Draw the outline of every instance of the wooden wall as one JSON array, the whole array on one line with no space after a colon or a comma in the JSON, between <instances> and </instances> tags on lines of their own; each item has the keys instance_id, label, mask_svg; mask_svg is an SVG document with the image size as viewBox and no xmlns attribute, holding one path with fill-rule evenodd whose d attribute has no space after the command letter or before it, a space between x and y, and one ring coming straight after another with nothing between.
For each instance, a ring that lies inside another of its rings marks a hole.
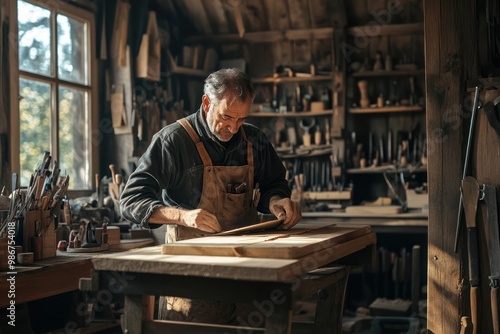
<instances>
[{"instance_id":1,"label":"wooden wall","mask_svg":"<svg viewBox=\"0 0 500 334\"><path fill-rule=\"evenodd\" d=\"M485 34L479 34L478 28L485 11L479 11L480 3L463 0L425 0L424 3L425 29L427 117L428 151L429 214L428 329L430 333L459 333L461 316L470 316L470 309L466 234L465 222L463 218L457 253L454 252L456 226L466 143L471 116L471 98L469 83L479 79L480 69L478 49L485 43ZM471 170L470 175L475 176L479 181L499 185L500 181L498 170L498 140L485 123L484 115L478 112L472 149ZM481 277L482 317L480 333L492 333L491 318L489 311L489 291L487 275ZM481 247L480 258L485 256L484 247Z\"/></svg>"}]
</instances>

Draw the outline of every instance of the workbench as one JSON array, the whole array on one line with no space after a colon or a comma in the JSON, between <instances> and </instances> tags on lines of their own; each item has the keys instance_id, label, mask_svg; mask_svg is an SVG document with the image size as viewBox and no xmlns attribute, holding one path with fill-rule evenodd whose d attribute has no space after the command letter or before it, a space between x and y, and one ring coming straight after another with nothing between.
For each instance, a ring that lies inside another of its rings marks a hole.
<instances>
[{"instance_id":1,"label":"workbench","mask_svg":"<svg viewBox=\"0 0 500 334\"><path fill-rule=\"evenodd\" d=\"M81 278L90 278L93 266L91 258L97 254L103 254L90 252L72 253L57 250L57 256L35 261L29 265L21 265L17 264L9 271L0 271L0 309L3 313L13 302L14 304L18 327L22 321L27 321L26 328L30 328L28 316L31 316L28 311L27 303L35 302L38 304L45 299L59 298L66 293L72 299L72 293L79 293L79 282ZM124 241L110 248L106 253L119 252L135 247L154 244L152 238L146 239L133 239ZM74 309L68 311L75 325L83 325L83 319L78 311L78 305L74 305ZM0 327L0 333L4 328L6 320ZM76 299L78 294L74 294Z\"/></svg>"},{"instance_id":2,"label":"workbench","mask_svg":"<svg viewBox=\"0 0 500 334\"><path fill-rule=\"evenodd\" d=\"M37 261L30 265L16 265L13 271L0 272L0 291L5 292L0 295L0 309L9 306L10 300L7 293L10 288L10 282L6 280L10 277L15 277L15 298L11 299L18 305L24 303L49 297L71 291L78 290L80 277L89 277L92 269L91 254L87 253L76 256L67 256L62 252L58 252L58 256Z\"/></svg>"},{"instance_id":3,"label":"workbench","mask_svg":"<svg viewBox=\"0 0 500 334\"><path fill-rule=\"evenodd\" d=\"M143 248L115 254L102 254L92 258L94 269L91 280L85 284L86 288L104 293L113 289L123 291L125 304L121 330L130 333L156 332L189 333L291 333L292 309L295 301L315 296L317 303L314 326L316 333L340 333L345 289L349 271L349 265L370 262L373 258L376 237L369 226L354 226L334 224L330 222L300 223L290 230L263 231L244 235L222 236L209 236L175 243ZM154 320L151 316L143 316L143 299L144 295L155 296L176 296L188 298L252 303L258 311L234 325L221 325Z\"/></svg>"}]
</instances>

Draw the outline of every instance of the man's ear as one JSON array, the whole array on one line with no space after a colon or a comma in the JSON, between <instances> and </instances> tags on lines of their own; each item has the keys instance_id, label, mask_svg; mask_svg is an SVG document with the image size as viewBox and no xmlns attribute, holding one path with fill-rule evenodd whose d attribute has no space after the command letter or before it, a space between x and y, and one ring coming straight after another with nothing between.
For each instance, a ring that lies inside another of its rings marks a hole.
<instances>
[{"instance_id":1,"label":"man's ear","mask_svg":"<svg viewBox=\"0 0 500 334\"><path fill-rule=\"evenodd\" d=\"M202 97L202 107L204 112L207 113L209 111L210 103L210 99L205 93Z\"/></svg>"}]
</instances>

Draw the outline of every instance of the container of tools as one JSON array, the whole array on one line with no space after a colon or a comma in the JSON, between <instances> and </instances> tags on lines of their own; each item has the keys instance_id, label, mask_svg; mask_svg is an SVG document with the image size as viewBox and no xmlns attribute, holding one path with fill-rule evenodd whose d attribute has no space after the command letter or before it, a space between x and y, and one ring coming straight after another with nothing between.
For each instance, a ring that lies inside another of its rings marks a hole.
<instances>
[{"instance_id":1,"label":"container of tools","mask_svg":"<svg viewBox=\"0 0 500 334\"><path fill-rule=\"evenodd\" d=\"M13 174L13 194L15 194L11 200L8 219L10 221L16 221L17 238L16 243L21 243L25 252L34 252L34 260L38 260L55 256L57 243L56 233L57 225L57 218L60 210L61 204L69 185L69 175L60 175L60 170L57 161L53 160L49 152L45 152L39 166L31 176L28 187L18 195L19 184L17 175Z\"/></svg>"},{"instance_id":2,"label":"container of tools","mask_svg":"<svg viewBox=\"0 0 500 334\"><path fill-rule=\"evenodd\" d=\"M23 224L23 233L24 247L29 251L34 253L35 260L38 260L50 257L56 256L56 234L55 219L50 210L31 210L26 212L25 218Z\"/></svg>"}]
</instances>

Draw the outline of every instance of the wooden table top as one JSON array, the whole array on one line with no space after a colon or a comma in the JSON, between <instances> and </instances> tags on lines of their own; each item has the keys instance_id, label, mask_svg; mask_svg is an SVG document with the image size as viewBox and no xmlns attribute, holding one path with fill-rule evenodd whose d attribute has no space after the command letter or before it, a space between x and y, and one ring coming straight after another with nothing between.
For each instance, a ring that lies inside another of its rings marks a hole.
<instances>
[{"instance_id":1,"label":"wooden table top","mask_svg":"<svg viewBox=\"0 0 500 334\"><path fill-rule=\"evenodd\" d=\"M0 289L3 293L0 296L0 308L6 307L13 300L18 304L48 297L74 290L78 290L79 286L79 279L82 277L90 277L92 268L92 264L90 260L92 254L81 254L77 256L65 256L58 253L58 256L37 261L30 265L22 266L17 265L13 270L6 272L0 272ZM10 298L7 292L14 291L15 297ZM7 281L8 277L12 280Z\"/></svg>"},{"instance_id":2,"label":"wooden table top","mask_svg":"<svg viewBox=\"0 0 500 334\"><path fill-rule=\"evenodd\" d=\"M269 231L238 236L212 236L188 240L176 243L138 249L120 253L96 255L92 259L95 270L132 272L187 276L194 276L262 281L287 281L322 266L364 249L376 243L376 237L369 226L358 226L341 225L324 222L298 224L289 231Z\"/></svg>"},{"instance_id":3,"label":"wooden table top","mask_svg":"<svg viewBox=\"0 0 500 334\"><path fill-rule=\"evenodd\" d=\"M8 306L12 299L18 304L36 300L79 289L79 280L83 277L90 277L93 267L91 258L97 254L105 254L101 253L84 252L78 253L63 252L58 250L57 256L35 261L32 265L20 265L16 264L12 270L0 271L0 302L0 308ZM121 243L110 248L106 253L110 254L130 249L130 247L138 247L153 244L153 239L133 239ZM15 297L10 292L15 293ZM8 277L12 280L7 281Z\"/></svg>"}]
</instances>

